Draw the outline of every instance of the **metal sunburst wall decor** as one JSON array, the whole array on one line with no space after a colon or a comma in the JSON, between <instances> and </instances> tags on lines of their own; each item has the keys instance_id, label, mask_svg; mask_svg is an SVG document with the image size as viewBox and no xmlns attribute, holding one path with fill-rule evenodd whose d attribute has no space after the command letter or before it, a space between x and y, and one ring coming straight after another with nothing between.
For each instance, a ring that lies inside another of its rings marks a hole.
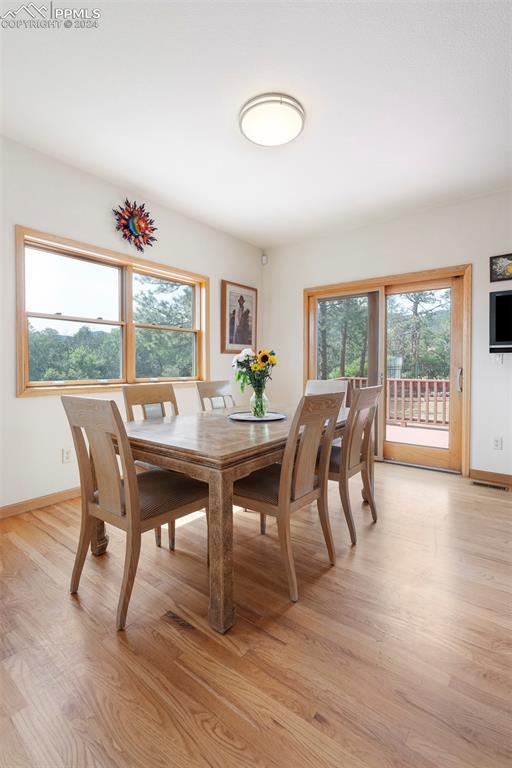
<instances>
[{"instance_id":1,"label":"metal sunburst wall decor","mask_svg":"<svg viewBox=\"0 0 512 768\"><path fill-rule=\"evenodd\" d=\"M121 232L124 239L135 246L138 251L143 252L145 246L151 246L158 239L152 235L157 229L154 225L154 220L150 218L149 212L145 210L145 204L137 205L136 200L132 203L126 198L123 205L120 205L118 209L112 209L117 222L116 230Z\"/></svg>"}]
</instances>

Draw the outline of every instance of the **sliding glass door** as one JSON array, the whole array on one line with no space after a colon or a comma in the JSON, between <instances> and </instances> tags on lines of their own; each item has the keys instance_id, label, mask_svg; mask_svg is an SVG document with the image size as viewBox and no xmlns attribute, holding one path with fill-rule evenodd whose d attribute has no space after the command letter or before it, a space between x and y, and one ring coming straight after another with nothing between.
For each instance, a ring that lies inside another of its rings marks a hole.
<instances>
[{"instance_id":1,"label":"sliding glass door","mask_svg":"<svg viewBox=\"0 0 512 768\"><path fill-rule=\"evenodd\" d=\"M374 293L330 297L318 300L317 317L317 334L316 377L320 379L339 378L348 378L356 384L365 386L376 382L378 377L378 318L376 312L378 308L378 294Z\"/></svg>"},{"instance_id":2,"label":"sliding glass door","mask_svg":"<svg viewBox=\"0 0 512 768\"><path fill-rule=\"evenodd\" d=\"M315 375L310 378L327 379L345 379L350 381L353 387L363 387L375 385L383 379L379 357L379 329L381 325L380 317L382 301L380 290L363 293L321 297L315 304L315 337L313 366ZM382 441L377 438L382 431L382 427L376 424L376 455L381 456Z\"/></svg>"},{"instance_id":3,"label":"sliding glass door","mask_svg":"<svg viewBox=\"0 0 512 768\"><path fill-rule=\"evenodd\" d=\"M460 332L461 302L461 278L456 278L443 282L420 283L407 286L386 286L386 408L384 457L391 460L450 469L460 469L461 396L463 384L462 355L462 337Z\"/></svg>"},{"instance_id":4,"label":"sliding glass door","mask_svg":"<svg viewBox=\"0 0 512 768\"><path fill-rule=\"evenodd\" d=\"M355 387L383 384L384 390L376 426L376 456L396 462L461 471L469 459L463 420L469 418L469 399L465 392L463 358L468 355L470 267L454 268L455 274L424 278L428 274L400 276L380 281L376 279L353 284L357 290L349 291L350 284L306 291L306 341L305 378L348 378Z\"/></svg>"}]
</instances>

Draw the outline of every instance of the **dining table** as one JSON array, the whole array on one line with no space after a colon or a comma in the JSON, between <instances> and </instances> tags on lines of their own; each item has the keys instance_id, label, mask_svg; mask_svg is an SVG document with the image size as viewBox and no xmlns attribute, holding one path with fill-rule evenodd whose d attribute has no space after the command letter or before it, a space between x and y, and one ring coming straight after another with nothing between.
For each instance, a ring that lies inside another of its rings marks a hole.
<instances>
[{"instance_id":1,"label":"dining table","mask_svg":"<svg viewBox=\"0 0 512 768\"><path fill-rule=\"evenodd\" d=\"M209 602L208 619L212 629L224 634L235 622L233 560L233 485L235 481L261 468L281 462L291 424L296 407L288 405L274 405L269 410L284 414L284 419L273 421L235 421L230 418L231 414L248 410L240 407L218 408L188 415L176 415L129 422L125 426L134 459L176 471L205 482L209 487ZM92 554L99 555L106 551L108 540L104 524L99 521L91 546ZM343 407L338 417L335 437L342 437L350 409Z\"/></svg>"}]
</instances>

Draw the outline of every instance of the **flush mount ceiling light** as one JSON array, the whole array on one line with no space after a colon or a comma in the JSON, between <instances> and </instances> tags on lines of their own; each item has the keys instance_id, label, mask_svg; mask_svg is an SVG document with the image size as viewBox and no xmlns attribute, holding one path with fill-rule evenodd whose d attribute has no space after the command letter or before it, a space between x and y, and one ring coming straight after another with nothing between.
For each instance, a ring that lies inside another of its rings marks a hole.
<instances>
[{"instance_id":1,"label":"flush mount ceiling light","mask_svg":"<svg viewBox=\"0 0 512 768\"><path fill-rule=\"evenodd\" d=\"M241 109L239 119L240 130L247 139L256 144L266 146L278 146L289 142L296 138L302 131L305 119L305 112L302 106L297 100L290 96L278 93L265 93L250 99Z\"/></svg>"}]
</instances>

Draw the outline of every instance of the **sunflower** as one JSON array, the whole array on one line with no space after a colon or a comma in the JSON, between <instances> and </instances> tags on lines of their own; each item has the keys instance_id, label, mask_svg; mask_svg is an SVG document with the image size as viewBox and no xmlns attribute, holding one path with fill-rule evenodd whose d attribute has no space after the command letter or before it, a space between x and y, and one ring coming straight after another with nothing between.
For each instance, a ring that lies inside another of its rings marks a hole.
<instances>
[{"instance_id":1,"label":"sunflower","mask_svg":"<svg viewBox=\"0 0 512 768\"><path fill-rule=\"evenodd\" d=\"M270 363L270 352L266 350L261 350L258 354L258 363L259 363L261 367L265 367L266 365Z\"/></svg>"}]
</instances>

